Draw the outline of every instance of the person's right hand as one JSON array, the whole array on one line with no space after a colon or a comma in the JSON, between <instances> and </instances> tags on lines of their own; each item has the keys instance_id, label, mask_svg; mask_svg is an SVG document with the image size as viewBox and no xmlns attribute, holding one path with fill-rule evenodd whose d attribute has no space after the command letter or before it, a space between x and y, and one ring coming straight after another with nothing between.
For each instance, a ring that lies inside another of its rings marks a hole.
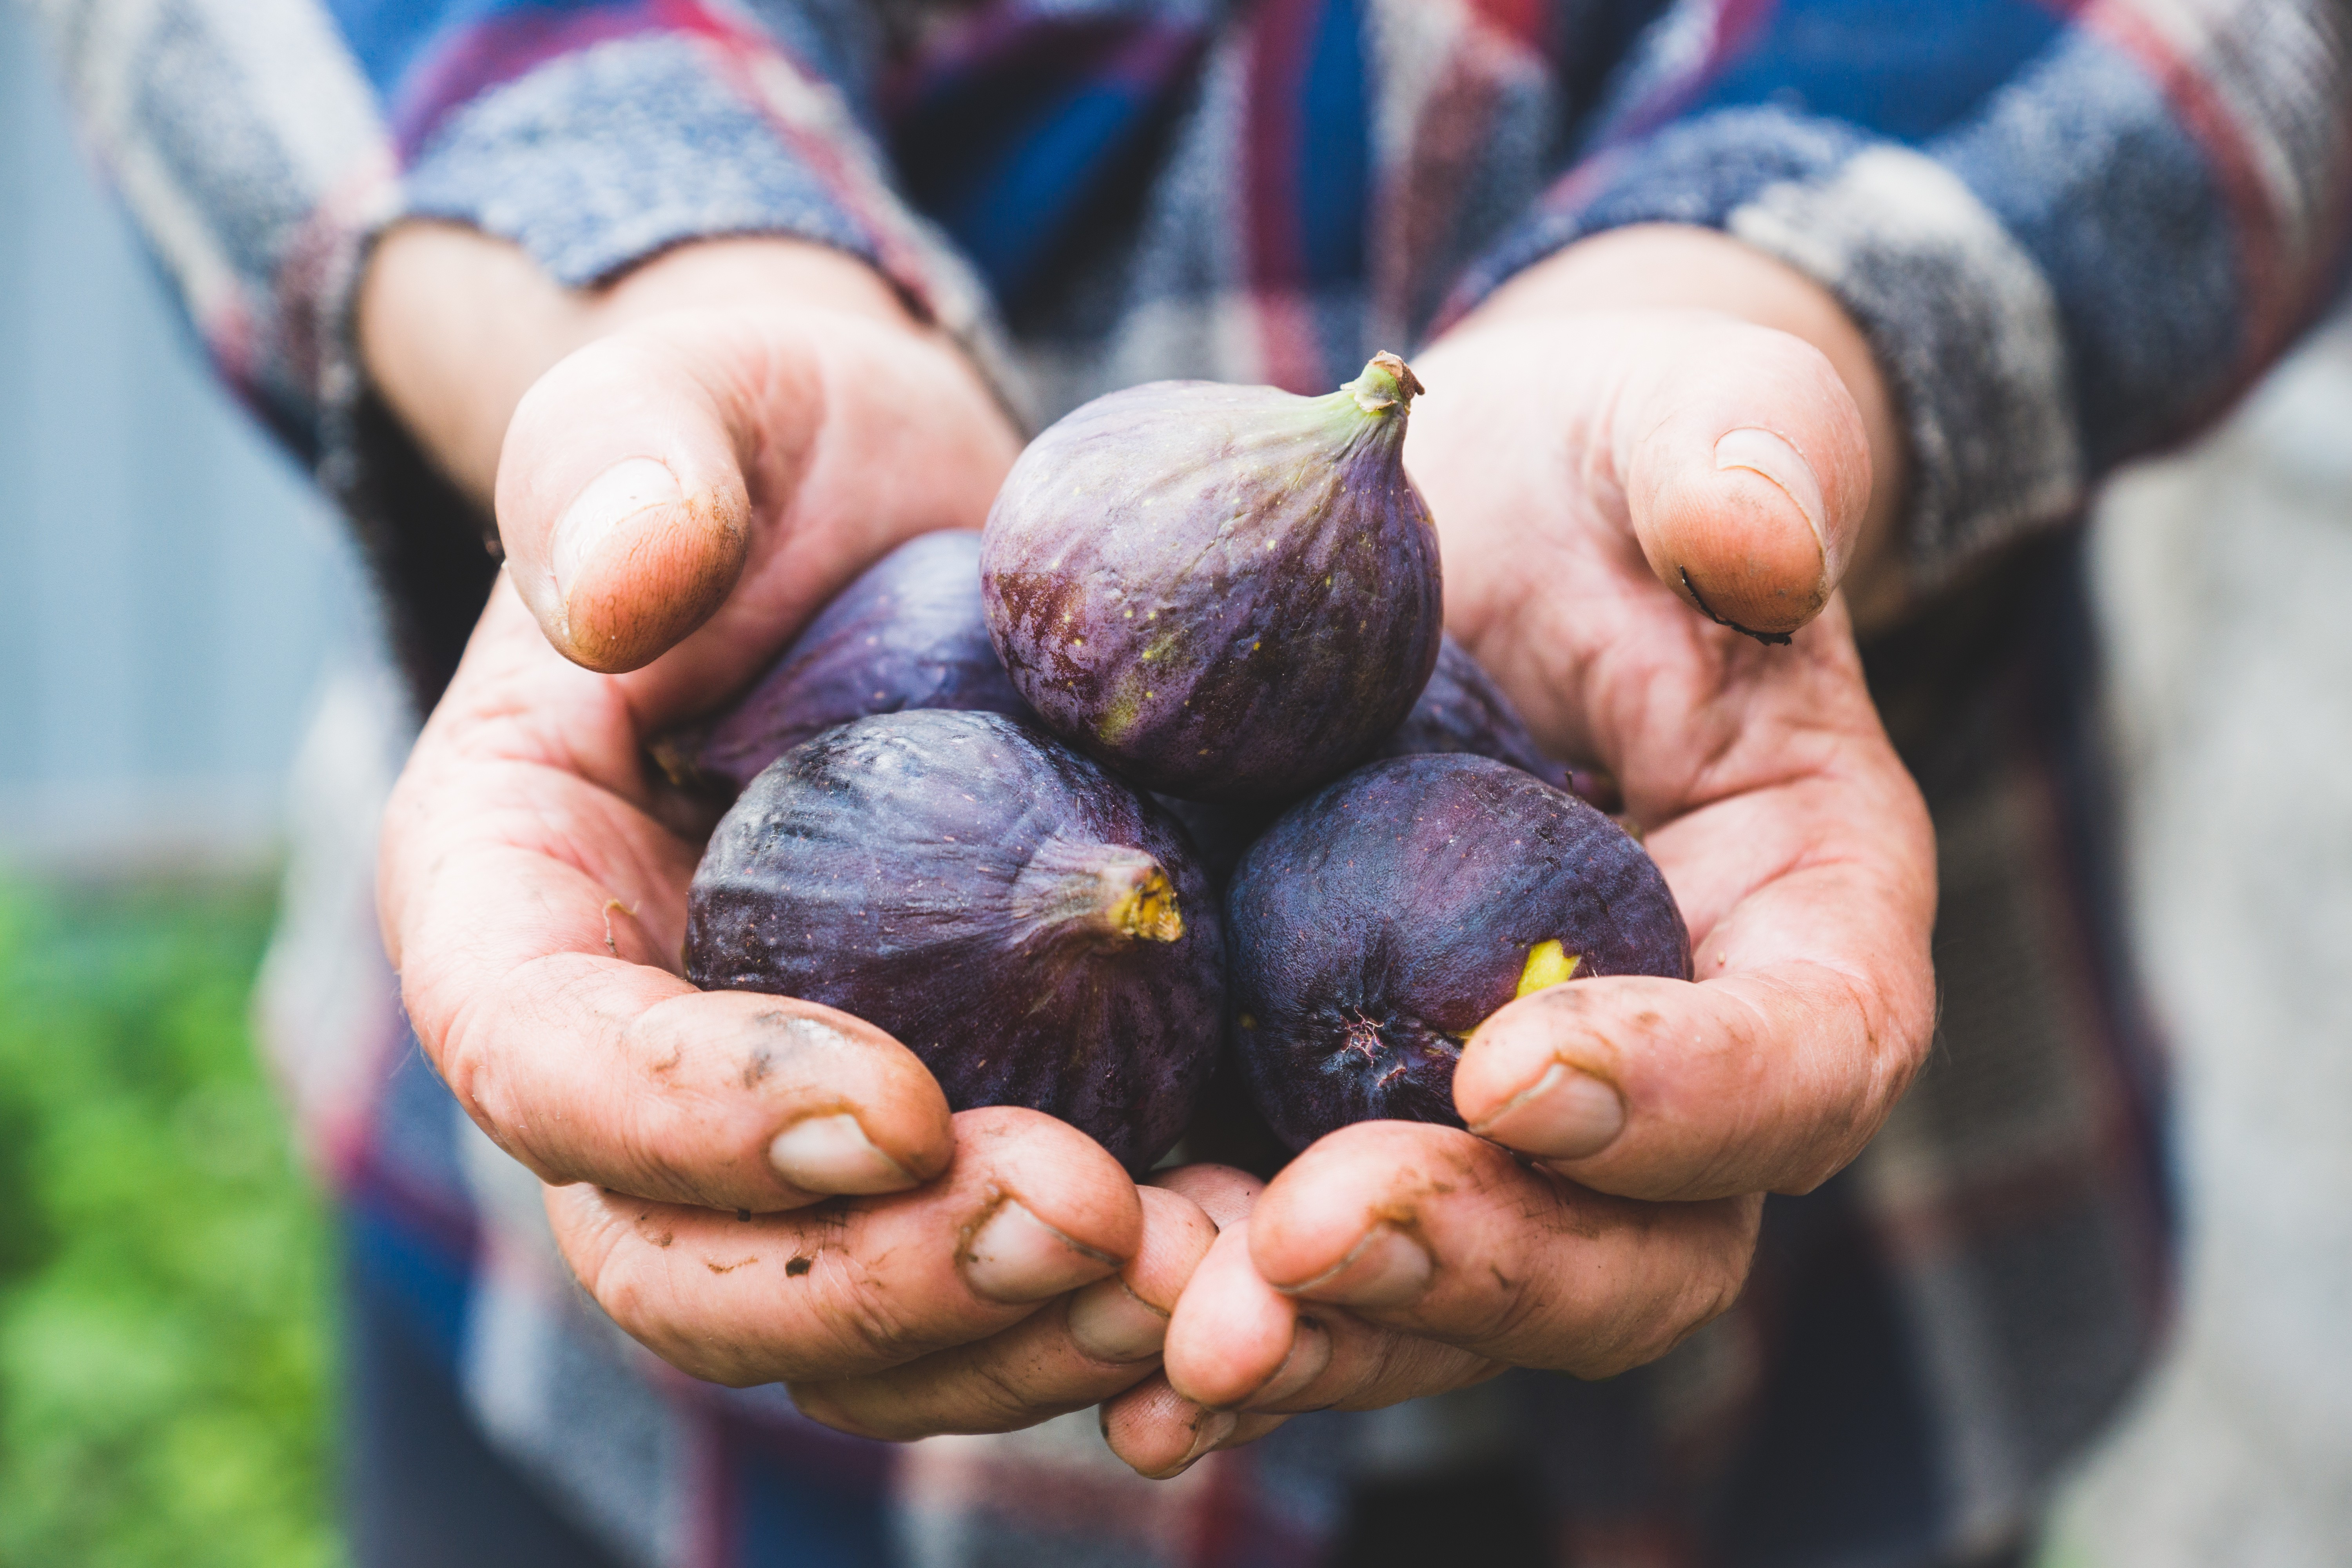
<instances>
[{"instance_id":1,"label":"person's right hand","mask_svg":"<svg viewBox=\"0 0 2352 1568\"><path fill-rule=\"evenodd\" d=\"M1214 1232L1189 1199L1138 1189L1097 1144L1050 1117L1003 1107L954 1115L921 1062L878 1028L823 1006L765 995L699 992L680 975L686 891L707 826L646 772L643 742L755 676L819 605L872 561L920 531L980 524L1018 439L970 363L851 260L776 242L693 248L646 267L606 297L576 306L490 240L433 230L386 242L362 303L362 338L384 392L461 485L486 489L484 421L505 432L495 500L508 564L452 684L425 726L386 814L379 906L410 1019L425 1051L475 1122L545 1183L557 1242L588 1291L624 1329L686 1373L730 1384L784 1380L819 1419L878 1436L1005 1428L1097 1402L1150 1373L1176 1294ZM479 334L436 313L476 260L525 308L478 314ZM498 384L521 385L516 359L593 340L538 378L507 423Z\"/></svg>"}]
</instances>

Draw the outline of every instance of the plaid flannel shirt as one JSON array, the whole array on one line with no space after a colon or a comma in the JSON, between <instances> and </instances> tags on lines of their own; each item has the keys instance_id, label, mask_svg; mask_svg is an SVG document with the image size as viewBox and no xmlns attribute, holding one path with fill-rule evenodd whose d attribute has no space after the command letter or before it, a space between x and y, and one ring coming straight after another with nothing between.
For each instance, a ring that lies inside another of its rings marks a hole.
<instances>
[{"instance_id":1,"label":"plaid flannel shirt","mask_svg":"<svg viewBox=\"0 0 2352 1568\"><path fill-rule=\"evenodd\" d=\"M1941 1030L1930 1067L1865 1155L1814 1195L1770 1202L1754 1279L1738 1308L1657 1364L1600 1385L1529 1373L1399 1412L1310 1416L1162 1485L1128 1476L1078 1416L1012 1436L883 1447L814 1427L779 1392L694 1385L624 1341L571 1286L546 1235L534 1182L476 1133L413 1047L373 942L362 872L325 878L294 910L310 983L277 985L269 1017L319 1157L345 1195L355 1252L457 1380L493 1443L623 1562L698 1568L742 1563L1293 1563L1314 1560L1364 1486L1509 1458L1538 1472L1560 1562L1627 1567L1947 1562L2018 1540L2054 1470L2111 1412L2159 1332L2168 1258L2157 1066L2123 948L2099 772L2091 644L2067 529L2106 468L2207 422L2274 356L2341 279L2352 98L2341 0L35 0L98 154L136 215L226 382L316 469L359 529L415 695L438 692L488 583L480 521L422 462L354 366L347 316L369 237L406 215L452 219L513 240L565 283L593 284L676 242L731 232L793 234L863 257L968 345L1013 404L1040 421L1109 387L1171 374L1328 389L1378 347L1418 342L1509 276L1585 234L1654 220L1713 226L1821 280L1868 333L1904 416L1916 474L1902 537L1930 603L1867 651L1874 690L1939 826Z\"/></svg>"}]
</instances>

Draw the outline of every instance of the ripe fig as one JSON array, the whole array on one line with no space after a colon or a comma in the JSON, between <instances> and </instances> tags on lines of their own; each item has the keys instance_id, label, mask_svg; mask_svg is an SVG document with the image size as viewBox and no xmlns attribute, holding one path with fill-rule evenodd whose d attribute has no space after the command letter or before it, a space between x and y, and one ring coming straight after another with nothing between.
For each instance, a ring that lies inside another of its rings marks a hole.
<instances>
[{"instance_id":1,"label":"ripe fig","mask_svg":"<svg viewBox=\"0 0 2352 1568\"><path fill-rule=\"evenodd\" d=\"M782 752L836 725L873 714L927 709L982 710L1029 719L1031 710L1012 685L989 639L981 595L978 534L941 531L919 536L893 551L839 593L736 704L712 723L666 738L655 747L656 758L678 783L699 782L736 793Z\"/></svg>"},{"instance_id":2,"label":"ripe fig","mask_svg":"<svg viewBox=\"0 0 2352 1568\"><path fill-rule=\"evenodd\" d=\"M1547 756L1507 697L1470 652L1449 634L1443 638L1433 673L1404 721L1383 741L1374 755L1379 758L1466 752L1507 763L1600 806L1611 803L1609 789L1596 774Z\"/></svg>"},{"instance_id":3,"label":"ripe fig","mask_svg":"<svg viewBox=\"0 0 2352 1568\"><path fill-rule=\"evenodd\" d=\"M1449 634L1443 637L1435 669L1404 721L1380 744L1375 758L1467 752L1509 763L1606 809L1614 797L1598 775L1547 756L1504 693L1465 648ZM1160 800L1189 830L1215 884L1226 885L1244 851L1293 802L1231 806L1162 795Z\"/></svg>"},{"instance_id":4,"label":"ripe fig","mask_svg":"<svg viewBox=\"0 0 2352 1568\"><path fill-rule=\"evenodd\" d=\"M1524 772L1490 759L1458 753L1380 761L1349 775L1290 811L1244 855L1227 898L1234 1048L1258 1108L1279 1138L1297 1150L1340 1125L1381 1117L1460 1124L1450 1090L1462 1044L1485 1018L1517 996L1564 981L1629 973L1688 980L1692 962L1686 928L1661 874L1642 847L1599 810Z\"/></svg>"},{"instance_id":5,"label":"ripe fig","mask_svg":"<svg viewBox=\"0 0 2352 1568\"><path fill-rule=\"evenodd\" d=\"M1182 825L1192 842L1214 888L1223 889L1251 843L1280 816L1281 805L1222 805L1157 794L1152 797Z\"/></svg>"},{"instance_id":6,"label":"ripe fig","mask_svg":"<svg viewBox=\"0 0 2352 1568\"><path fill-rule=\"evenodd\" d=\"M1222 1029L1224 981L1220 912L1188 842L1165 813L1099 768L1027 726L997 714L926 710L870 717L828 731L783 755L751 782L717 828L689 889L686 971L697 985L797 995L851 1012L891 1032L926 1062L955 1109L1016 1103L1056 1115L1091 1135L1131 1171L1144 1171L1181 1135L1213 1065Z\"/></svg>"},{"instance_id":7,"label":"ripe fig","mask_svg":"<svg viewBox=\"0 0 2352 1568\"><path fill-rule=\"evenodd\" d=\"M1013 684L1053 732L1153 790L1208 802L1273 803L1297 796L1361 760L1404 719L1433 668L1443 621L1438 546L1426 508L1403 472L1401 449L1411 400L1422 388L1402 359L1381 353L1347 386L1323 398L1197 382L1156 383L1113 394L1080 407L1031 442L1001 489L982 537L982 574L991 632Z\"/></svg>"}]
</instances>

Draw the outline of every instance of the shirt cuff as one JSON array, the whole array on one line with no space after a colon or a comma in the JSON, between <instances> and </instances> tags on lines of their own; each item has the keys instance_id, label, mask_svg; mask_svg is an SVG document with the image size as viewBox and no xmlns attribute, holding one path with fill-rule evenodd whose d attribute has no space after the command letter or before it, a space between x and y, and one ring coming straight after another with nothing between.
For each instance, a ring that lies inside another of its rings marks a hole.
<instances>
[{"instance_id":1,"label":"shirt cuff","mask_svg":"<svg viewBox=\"0 0 2352 1568\"><path fill-rule=\"evenodd\" d=\"M474 98L438 124L419 146L404 177L404 216L459 222L515 243L560 282L575 287L598 283L668 247L695 239L751 234L794 237L840 249L878 268L917 312L961 340L1002 387L1007 384L1001 338L983 287L929 223L914 214L893 191L877 151L840 90L778 49L751 49L740 42L669 33L616 38L561 56Z\"/></svg>"}]
</instances>

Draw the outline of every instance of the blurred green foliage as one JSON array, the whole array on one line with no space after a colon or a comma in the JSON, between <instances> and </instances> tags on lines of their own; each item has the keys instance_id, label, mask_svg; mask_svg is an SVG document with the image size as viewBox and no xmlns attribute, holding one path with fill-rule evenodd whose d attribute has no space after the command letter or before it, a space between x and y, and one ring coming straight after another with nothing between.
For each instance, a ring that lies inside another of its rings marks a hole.
<instances>
[{"instance_id":1,"label":"blurred green foliage","mask_svg":"<svg viewBox=\"0 0 2352 1568\"><path fill-rule=\"evenodd\" d=\"M0 884L0 1568L324 1568L341 1560L332 1521L331 1259L321 1208L290 1162L283 1115L255 1058L246 1002L271 916L268 888L245 882L69 890Z\"/></svg>"}]
</instances>

